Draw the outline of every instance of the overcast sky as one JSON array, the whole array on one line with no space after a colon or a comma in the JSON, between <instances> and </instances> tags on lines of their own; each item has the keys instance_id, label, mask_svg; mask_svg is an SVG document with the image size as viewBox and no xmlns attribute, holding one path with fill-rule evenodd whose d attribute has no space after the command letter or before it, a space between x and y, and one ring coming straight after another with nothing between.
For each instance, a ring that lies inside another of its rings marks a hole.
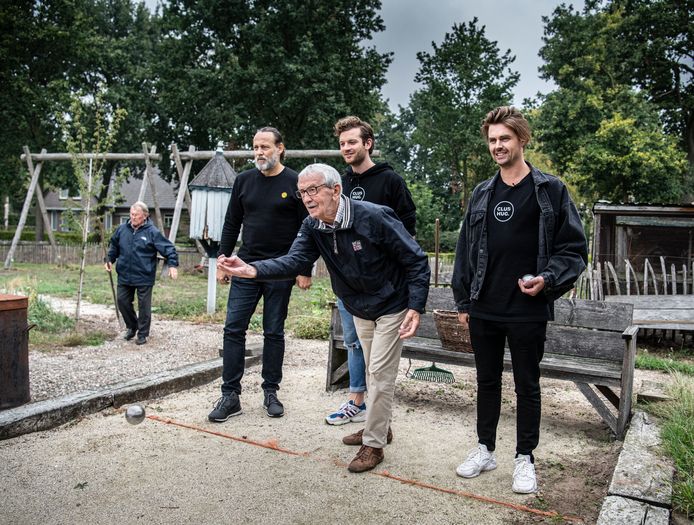
<instances>
[{"instance_id":1,"label":"overcast sky","mask_svg":"<svg viewBox=\"0 0 694 525\"><path fill-rule=\"evenodd\" d=\"M539 78L538 69L542 62L538 55L539 50L542 45L543 27L541 17L550 15L561 2L557 0L498 0L487 2L480 0L383 0L380 14L387 29L375 35L371 43L381 52L395 52L387 76L387 82L382 91L392 110L397 111L398 105L408 105L409 96L417 87L413 79L420 66L415 54L420 51L432 52L432 41L441 44L446 32L450 32L454 23L465 23L477 17L479 26L485 25L486 38L495 41L502 54L509 49L516 58L512 68L520 73L520 79L514 94L514 104L520 106L524 98L533 96L539 91L547 94L554 86ZM567 1L578 9L583 9L583 0Z\"/></svg>"}]
</instances>

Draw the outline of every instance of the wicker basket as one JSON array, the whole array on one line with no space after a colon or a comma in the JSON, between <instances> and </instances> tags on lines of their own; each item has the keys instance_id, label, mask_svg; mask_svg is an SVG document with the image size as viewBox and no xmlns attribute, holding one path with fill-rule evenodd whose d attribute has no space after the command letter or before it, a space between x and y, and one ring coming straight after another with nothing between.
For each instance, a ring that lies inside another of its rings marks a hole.
<instances>
[{"instance_id":1,"label":"wicker basket","mask_svg":"<svg viewBox=\"0 0 694 525\"><path fill-rule=\"evenodd\" d=\"M458 319L458 313L454 311L444 310L433 310L433 316L442 346L445 350L458 352L473 353L470 339L469 330L461 325Z\"/></svg>"}]
</instances>

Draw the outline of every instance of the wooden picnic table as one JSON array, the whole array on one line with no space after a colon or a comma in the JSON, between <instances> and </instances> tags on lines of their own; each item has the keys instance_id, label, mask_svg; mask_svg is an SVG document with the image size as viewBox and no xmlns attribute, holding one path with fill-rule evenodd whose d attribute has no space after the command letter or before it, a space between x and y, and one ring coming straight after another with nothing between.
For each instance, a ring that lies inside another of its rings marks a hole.
<instances>
[{"instance_id":1,"label":"wooden picnic table","mask_svg":"<svg viewBox=\"0 0 694 525\"><path fill-rule=\"evenodd\" d=\"M640 328L647 329L694 331L694 295L679 295L620 295L606 296L604 301L633 304L634 308L633 315L633 324Z\"/></svg>"}]
</instances>

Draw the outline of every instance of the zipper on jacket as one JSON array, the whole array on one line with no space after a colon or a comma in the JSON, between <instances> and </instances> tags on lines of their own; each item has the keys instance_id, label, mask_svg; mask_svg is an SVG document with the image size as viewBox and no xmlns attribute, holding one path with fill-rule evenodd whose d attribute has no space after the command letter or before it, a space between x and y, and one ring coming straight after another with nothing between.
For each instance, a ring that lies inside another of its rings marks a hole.
<instances>
[{"instance_id":1,"label":"zipper on jacket","mask_svg":"<svg viewBox=\"0 0 694 525\"><path fill-rule=\"evenodd\" d=\"M332 230L333 242L333 250L334 254L339 254L338 249L336 237L336 230L334 229Z\"/></svg>"}]
</instances>

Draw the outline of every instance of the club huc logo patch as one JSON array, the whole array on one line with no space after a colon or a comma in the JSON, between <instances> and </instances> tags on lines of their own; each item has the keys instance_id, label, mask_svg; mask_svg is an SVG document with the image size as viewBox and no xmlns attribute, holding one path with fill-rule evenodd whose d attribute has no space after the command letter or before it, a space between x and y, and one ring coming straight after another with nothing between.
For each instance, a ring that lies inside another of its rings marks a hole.
<instances>
[{"instance_id":1,"label":"club huc logo patch","mask_svg":"<svg viewBox=\"0 0 694 525\"><path fill-rule=\"evenodd\" d=\"M514 212L514 208L512 203L508 201L500 201L494 209L494 217L500 222L506 222L512 218Z\"/></svg>"},{"instance_id":2,"label":"club huc logo patch","mask_svg":"<svg viewBox=\"0 0 694 525\"><path fill-rule=\"evenodd\" d=\"M349 195L351 199L360 201L364 200L365 196L365 191L362 187L358 186L351 190L350 195Z\"/></svg>"}]
</instances>

